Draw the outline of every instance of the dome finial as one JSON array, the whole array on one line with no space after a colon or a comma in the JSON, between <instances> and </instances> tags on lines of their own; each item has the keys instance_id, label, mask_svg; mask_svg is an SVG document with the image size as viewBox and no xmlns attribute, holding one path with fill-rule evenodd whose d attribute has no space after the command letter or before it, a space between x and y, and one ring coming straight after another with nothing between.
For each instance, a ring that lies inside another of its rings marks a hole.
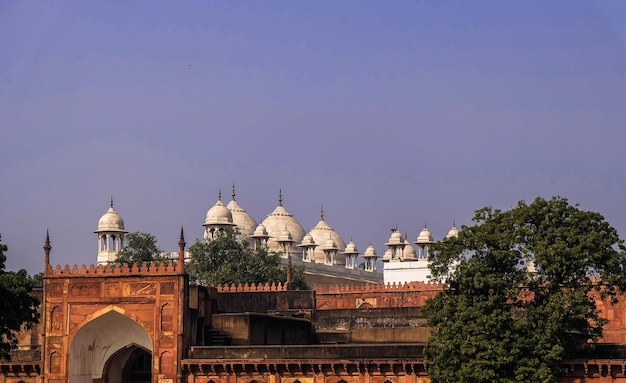
<instances>
[{"instance_id":1,"label":"dome finial","mask_svg":"<svg viewBox=\"0 0 626 383\"><path fill-rule=\"evenodd\" d=\"M235 191L235 184L233 181L232 188L232 192L231 194L233 202L235 199L236 194Z\"/></svg>"},{"instance_id":2,"label":"dome finial","mask_svg":"<svg viewBox=\"0 0 626 383\"><path fill-rule=\"evenodd\" d=\"M110 200L110 207L113 208L113 198L111 195Z\"/></svg>"},{"instance_id":3,"label":"dome finial","mask_svg":"<svg viewBox=\"0 0 626 383\"><path fill-rule=\"evenodd\" d=\"M218 201L221 201L221 189L218 189Z\"/></svg>"},{"instance_id":4,"label":"dome finial","mask_svg":"<svg viewBox=\"0 0 626 383\"><path fill-rule=\"evenodd\" d=\"M279 189L279 206L282 206L282 189L283 188Z\"/></svg>"},{"instance_id":5,"label":"dome finial","mask_svg":"<svg viewBox=\"0 0 626 383\"><path fill-rule=\"evenodd\" d=\"M453 220L453 227L456 227L455 220Z\"/></svg>"},{"instance_id":6,"label":"dome finial","mask_svg":"<svg viewBox=\"0 0 626 383\"><path fill-rule=\"evenodd\" d=\"M324 211L323 204L321 204L321 208L320 215L322 222L324 219Z\"/></svg>"}]
</instances>

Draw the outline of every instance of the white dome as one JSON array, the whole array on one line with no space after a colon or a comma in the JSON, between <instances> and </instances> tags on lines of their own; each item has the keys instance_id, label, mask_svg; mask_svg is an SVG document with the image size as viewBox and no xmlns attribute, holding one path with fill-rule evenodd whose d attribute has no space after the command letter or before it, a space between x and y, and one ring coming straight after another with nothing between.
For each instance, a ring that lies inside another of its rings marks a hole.
<instances>
[{"instance_id":1,"label":"white dome","mask_svg":"<svg viewBox=\"0 0 626 383\"><path fill-rule=\"evenodd\" d=\"M338 250L337 246L335 242L332 238L333 237L329 237L322 248L324 250Z\"/></svg>"},{"instance_id":2,"label":"white dome","mask_svg":"<svg viewBox=\"0 0 626 383\"><path fill-rule=\"evenodd\" d=\"M433 243L433 238L430 232L426 226L425 226L420 233L415 243L420 244L428 244Z\"/></svg>"},{"instance_id":3,"label":"white dome","mask_svg":"<svg viewBox=\"0 0 626 383\"><path fill-rule=\"evenodd\" d=\"M455 227L454 223L452 228L451 228L445 238L458 237L459 233L459 230Z\"/></svg>"},{"instance_id":4,"label":"white dome","mask_svg":"<svg viewBox=\"0 0 626 383\"><path fill-rule=\"evenodd\" d=\"M390 248L388 248L385 252L382 258L383 261L390 261L392 256L392 252Z\"/></svg>"},{"instance_id":5,"label":"white dome","mask_svg":"<svg viewBox=\"0 0 626 383\"><path fill-rule=\"evenodd\" d=\"M264 238L268 237L268 233L264 225L263 224L259 224L254 231L253 235L251 236L254 238Z\"/></svg>"},{"instance_id":6,"label":"white dome","mask_svg":"<svg viewBox=\"0 0 626 383\"><path fill-rule=\"evenodd\" d=\"M344 251L346 247L345 242L337 232L328 225L324 218L323 207L320 215L321 219L313 229L311 229L310 234L315 242L319 244L325 244L329 238L333 240L338 251L338 254L336 258L338 264L345 264L345 256L339 253ZM322 247L315 248L314 254L315 262L320 263L325 263L325 255Z\"/></svg>"},{"instance_id":7,"label":"white dome","mask_svg":"<svg viewBox=\"0 0 626 383\"><path fill-rule=\"evenodd\" d=\"M281 248L277 241L283 229L287 228L291 234L294 242L297 243L301 243L305 233L304 229L300 224L282 205L282 192L279 195L279 205L263 220L262 224L267 230L269 236L268 243L268 247L270 251L281 251Z\"/></svg>"},{"instance_id":8,"label":"white dome","mask_svg":"<svg viewBox=\"0 0 626 383\"><path fill-rule=\"evenodd\" d=\"M286 228L282 230L277 240L277 242L282 243L293 242L293 237L289 230Z\"/></svg>"},{"instance_id":9,"label":"white dome","mask_svg":"<svg viewBox=\"0 0 626 383\"><path fill-rule=\"evenodd\" d=\"M402 235L396 228L392 233L389 238L388 243L384 244L387 246L392 245L401 245L405 242Z\"/></svg>"},{"instance_id":10,"label":"white dome","mask_svg":"<svg viewBox=\"0 0 626 383\"><path fill-rule=\"evenodd\" d=\"M377 254L375 248L370 244L366 250L363 255L363 257L368 258L376 258L377 256Z\"/></svg>"},{"instance_id":11,"label":"white dome","mask_svg":"<svg viewBox=\"0 0 626 383\"><path fill-rule=\"evenodd\" d=\"M346 244L345 250L343 253L347 255L358 255L359 253L359 252L354 242L352 241L351 240L348 244L347 246Z\"/></svg>"},{"instance_id":12,"label":"white dome","mask_svg":"<svg viewBox=\"0 0 626 383\"><path fill-rule=\"evenodd\" d=\"M208 227L211 226L234 226L232 214L230 210L222 203L221 198L221 193L220 193L217 201L214 206L210 208L207 212L204 226Z\"/></svg>"},{"instance_id":13,"label":"white dome","mask_svg":"<svg viewBox=\"0 0 626 383\"><path fill-rule=\"evenodd\" d=\"M309 247L316 246L316 242L315 242L310 234L306 234L303 238L302 242L296 246L300 247Z\"/></svg>"},{"instance_id":14,"label":"white dome","mask_svg":"<svg viewBox=\"0 0 626 383\"><path fill-rule=\"evenodd\" d=\"M113 201L111 200L110 208L101 217L98 222L98 226L95 233L104 232L122 232L126 233L123 219L121 217L113 208Z\"/></svg>"},{"instance_id":15,"label":"white dome","mask_svg":"<svg viewBox=\"0 0 626 383\"><path fill-rule=\"evenodd\" d=\"M257 223L244 209L240 207L235 199L235 189L233 183L232 196L232 200L226 206L231 212L232 217L232 221L237 227L244 238L248 239L253 236L257 227Z\"/></svg>"},{"instance_id":16,"label":"white dome","mask_svg":"<svg viewBox=\"0 0 626 383\"><path fill-rule=\"evenodd\" d=\"M410 261L418 259L417 258L415 249L405 238L403 256L405 261Z\"/></svg>"}]
</instances>

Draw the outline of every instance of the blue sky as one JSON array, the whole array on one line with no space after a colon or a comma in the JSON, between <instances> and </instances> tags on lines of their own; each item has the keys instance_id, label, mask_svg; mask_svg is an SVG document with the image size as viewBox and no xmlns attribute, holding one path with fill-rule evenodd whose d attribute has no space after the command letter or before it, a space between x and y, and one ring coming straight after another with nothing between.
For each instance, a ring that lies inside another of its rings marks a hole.
<instances>
[{"instance_id":1,"label":"blue sky","mask_svg":"<svg viewBox=\"0 0 626 383\"><path fill-rule=\"evenodd\" d=\"M0 234L9 247L7 269L27 268L32 274L42 269L44 231L51 230L53 264L88 264L96 262L96 226L112 195L128 230L154 233L162 249L176 250L180 225L184 225L188 243L202 236L204 216L222 190L227 203L232 182L237 184L237 202L259 222L275 208L281 187L285 206L307 229L317 224L321 203L328 223L348 241L351 237L362 252L371 241L381 256L391 227L397 227L414 241L425 222L437 239L443 237L453 223L469 225L474 210L489 205L506 210L520 200L561 195L585 209L598 211L626 237L626 172L621 160L626 132L626 6L622 1L416 2L410 1L223 2L117 1L97 2L67 1L52 2L12 1L0 3L0 183Z\"/></svg>"}]
</instances>

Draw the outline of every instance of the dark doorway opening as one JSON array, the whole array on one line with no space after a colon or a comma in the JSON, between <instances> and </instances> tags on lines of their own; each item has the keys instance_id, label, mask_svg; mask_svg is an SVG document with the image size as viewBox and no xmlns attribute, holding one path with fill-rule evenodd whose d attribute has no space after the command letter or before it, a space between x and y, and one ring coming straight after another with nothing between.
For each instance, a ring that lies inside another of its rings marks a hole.
<instances>
[{"instance_id":1,"label":"dark doorway opening","mask_svg":"<svg viewBox=\"0 0 626 383\"><path fill-rule=\"evenodd\" d=\"M136 345L129 345L129 346L117 352L110 357L105 366L105 370L103 376L104 383L152 383L152 356L150 352Z\"/></svg>"}]
</instances>

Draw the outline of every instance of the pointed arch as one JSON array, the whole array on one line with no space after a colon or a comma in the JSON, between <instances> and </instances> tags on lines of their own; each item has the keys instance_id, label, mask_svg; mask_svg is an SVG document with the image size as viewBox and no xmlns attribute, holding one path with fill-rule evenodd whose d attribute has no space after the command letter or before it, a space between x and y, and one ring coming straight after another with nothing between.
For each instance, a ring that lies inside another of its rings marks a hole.
<instances>
[{"instance_id":1,"label":"pointed arch","mask_svg":"<svg viewBox=\"0 0 626 383\"><path fill-rule=\"evenodd\" d=\"M70 383L91 383L96 379L102 379L105 370L106 364L118 351L132 347L138 347L152 354L153 342L148 332L143 325L129 316L123 309L112 305L91 315L75 329L70 337L69 368Z\"/></svg>"}]
</instances>

